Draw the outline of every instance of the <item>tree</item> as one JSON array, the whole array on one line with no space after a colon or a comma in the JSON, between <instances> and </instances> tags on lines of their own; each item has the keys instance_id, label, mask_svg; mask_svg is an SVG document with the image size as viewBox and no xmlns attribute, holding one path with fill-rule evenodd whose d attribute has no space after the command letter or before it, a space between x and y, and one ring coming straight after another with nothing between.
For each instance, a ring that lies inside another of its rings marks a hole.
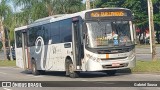
<instances>
[{"instance_id":1,"label":"tree","mask_svg":"<svg viewBox=\"0 0 160 90\"><path fill-rule=\"evenodd\" d=\"M125 0L95 0L94 3L95 1L95 5L98 9L100 7L104 8L105 7L122 7L122 3L123 4Z\"/></svg>"},{"instance_id":2,"label":"tree","mask_svg":"<svg viewBox=\"0 0 160 90\"><path fill-rule=\"evenodd\" d=\"M2 35L2 41L3 47L5 58L6 59L7 59L6 56L6 41L5 36L6 38L5 33L5 29L4 31L5 27L6 23L5 25L6 19L7 19L9 14L11 14L11 9L9 5L7 5L7 0L1 0L0 7L0 31Z\"/></svg>"},{"instance_id":3,"label":"tree","mask_svg":"<svg viewBox=\"0 0 160 90\"><path fill-rule=\"evenodd\" d=\"M64 13L65 14L78 12L82 10L82 0L59 0L59 2L58 2L61 7L59 7L59 10L57 7L58 11L57 13L59 14L63 13L62 14ZM62 11L61 9L62 7Z\"/></svg>"},{"instance_id":4,"label":"tree","mask_svg":"<svg viewBox=\"0 0 160 90\"><path fill-rule=\"evenodd\" d=\"M54 15L59 14L64 14L73 13L81 10L82 9L81 5L82 7L82 3L81 1L83 0L13 0L15 5L21 7L22 7L22 12L16 14L21 17L19 18L22 20L21 18L24 18L23 22L24 21L26 25L26 22L29 22L27 23L28 25L30 21L31 22L37 19L45 17ZM20 26L22 26L21 24Z\"/></svg>"}]
</instances>

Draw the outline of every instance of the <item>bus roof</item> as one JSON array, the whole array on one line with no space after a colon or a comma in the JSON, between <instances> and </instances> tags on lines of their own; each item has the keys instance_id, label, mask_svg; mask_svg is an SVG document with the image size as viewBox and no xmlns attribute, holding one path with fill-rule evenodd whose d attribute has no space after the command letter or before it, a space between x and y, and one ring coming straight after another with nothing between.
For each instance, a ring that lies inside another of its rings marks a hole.
<instances>
[{"instance_id":1,"label":"bus roof","mask_svg":"<svg viewBox=\"0 0 160 90\"><path fill-rule=\"evenodd\" d=\"M95 10L108 9L117 9L130 10L126 8L114 8L110 7L112 8L98 8L86 10L79 12L75 13L62 16L63 17L53 18L49 21L52 22L53 22L65 19L74 17L79 16L81 16L82 19L85 19L85 13L88 12Z\"/></svg>"},{"instance_id":2,"label":"bus roof","mask_svg":"<svg viewBox=\"0 0 160 90\"><path fill-rule=\"evenodd\" d=\"M15 31L26 29L27 29L27 24L26 26L22 26L22 27L15 28Z\"/></svg>"},{"instance_id":3,"label":"bus roof","mask_svg":"<svg viewBox=\"0 0 160 90\"><path fill-rule=\"evenodd\" d=\"M52 22L56 22L57 21L66 19L78 16L81 16L82 19L86 18L85 17L85 13L90 11L104 9L117 9L130 10L126 8L96 8L94 9L86 10L79 12L71 14L65 14L55 15L43 18L39 19L35 21L29 25L28 26L29 28L32 27L45 24ZM15 30L24 29L22 28L27 28L27 26L23 26L15 29Z\"/></svg>"},{"instance_id":4,"label":"bus roof","mask_svg":"<svg viewBox=\"0 0 160 90\"><path fill-rule=\"evenodd\" d=\"M35 21L29 25L27 26L32 27L44 24L50 23L52 19L57 19L57 18L69 15L71 14L58 14L60 15L55 15L43 18L39 19Z\"/></svg>"},{"instance_id":5,"label":"bus roof","mask_svg":"<svg viewBox=\"0 0 160 90\"><path fill-rule=\"evenodd\" d=\"M43 18L39 19L33 22L36 23L49 20L53 18L57 18L65 15L69 15L67 14L57 14L59 15L55 15Z\"/></svg>"}]
</instances>

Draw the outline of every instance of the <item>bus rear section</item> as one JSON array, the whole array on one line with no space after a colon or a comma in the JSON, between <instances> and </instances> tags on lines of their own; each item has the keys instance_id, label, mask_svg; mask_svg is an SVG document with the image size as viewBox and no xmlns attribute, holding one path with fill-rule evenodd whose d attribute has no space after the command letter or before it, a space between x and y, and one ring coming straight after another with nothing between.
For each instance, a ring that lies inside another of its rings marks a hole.
<instances>
[{"instance_id":1,"label":"bus rear section","mask_svg":"<svg viewBox=\"0 0 160 90\"><path fill-rule=\"evenodd\" d=\"M23 26L21 27L15 28L15 32L14 30L15 36L15 47L16 61L16 66L22 68L26 70L26 69L31 68L30 66L30 62L28 58L29 53L28 52L27 42L26 44L27 40L27 35L26 34L27 26Z\"/></svg>"}]
</instances>

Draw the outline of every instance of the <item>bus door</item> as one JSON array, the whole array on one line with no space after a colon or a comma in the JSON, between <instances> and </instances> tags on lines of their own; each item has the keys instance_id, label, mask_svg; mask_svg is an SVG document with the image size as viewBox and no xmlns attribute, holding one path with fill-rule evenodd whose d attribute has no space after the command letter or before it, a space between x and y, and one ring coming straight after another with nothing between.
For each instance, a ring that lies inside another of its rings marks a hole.
<instances>
[{"instance_id":1,"label":"bus door","mask_svg":"<svg viewBox=\"0 0 160 90\"><path fill-rule=\"evenodd\" d=\"M22 51L23 55L22 53L23 57L24 69L27 70L27 69L31 69L31 64L29 56L29 51L27 41L27 32L24 30L22 33Z\"/></svg>"},{"instance_id":2,"label":"bus door","mask_svg":"<svg viewBox=\"0 0 160 90\"><path fill-rule=\"evenodd\" d=\"M72 22L72 41L73 49L73 53L74 57L73 55L74 60L73 61L74 67L77 67L74 69L79 70L81 69L81 57L82 53L81 49L82 51L81 46L81 40L80 27L80 23L78 22L80 22L77 16L76 19L75 18Z\"/></svg>"}]
</instances>

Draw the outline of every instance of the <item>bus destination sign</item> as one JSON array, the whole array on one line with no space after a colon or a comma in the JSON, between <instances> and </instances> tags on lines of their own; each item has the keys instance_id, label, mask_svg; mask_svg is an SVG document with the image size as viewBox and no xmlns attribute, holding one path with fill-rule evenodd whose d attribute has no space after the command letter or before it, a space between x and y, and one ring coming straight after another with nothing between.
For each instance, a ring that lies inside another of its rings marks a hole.
<instances>
[{"instance_id":1,"label":"bus destination sign","mask_svg":"<svg viewBox=\"0 0 160 90\"><path fill-rule=\"evenodd\" d=\"M124 10L120 9L103 9L99 10L95 10L86 12L85 17L86 20L98 20L96 19L105 20L132 20L133 18L131 11L126 9L127 10L122 9Z\"/></svg>"},{"instance_id":2,"label":"bus destination sign","mask_svg":"<svg viewBox=\"0 0 160 90\"><path fill-rule=\"evenodd\" d=\"M113 11L115 12L111 11L110 12L108 11L104 12L91 12L90 15L92 17L104 17L117 16L127 16L127 14L122 11Z\"/></svg>"}]
</instances>

